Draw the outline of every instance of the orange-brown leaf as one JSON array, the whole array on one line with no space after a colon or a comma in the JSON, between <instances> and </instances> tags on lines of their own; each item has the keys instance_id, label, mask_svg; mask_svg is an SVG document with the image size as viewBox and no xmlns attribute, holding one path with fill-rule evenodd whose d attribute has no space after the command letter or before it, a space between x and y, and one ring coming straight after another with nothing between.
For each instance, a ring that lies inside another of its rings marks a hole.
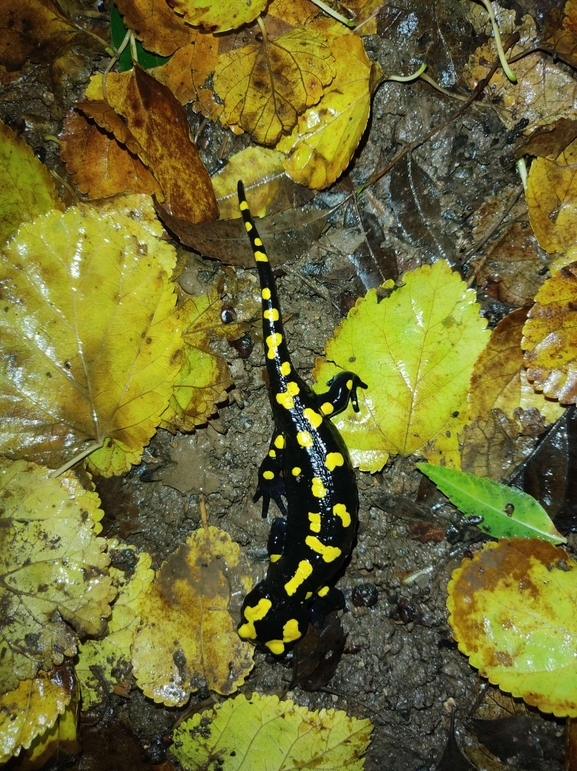
<instances>
[{"instance_id":1,"label":"orange-brown leaf","mask_svg":"<svg viewBox=\"0 0 577 771\"><path fill-rule=\"evenodd\" d=\"M115 4L124 18L125 25L134 31L146 49L162 56L170 56L178 49L193 41L198 32L185 23L183 18L176 15L164 0L115 0Z\"/></svg>"},{"instance_id":2,"label":"orange-brown leaf","mask_svg":"<svg viewBox=\"0 0 577 771\"><path fill-rule=\"evenodd\" d=\"M44 61L54 57L60 48L68 42L76 30L50 0L3 0L0 4L0 62L10 71L19 69L29 57L34 61Z\"/></svg>"},{"instance_id":3,"label":"orange-brown leaf","mask_svg":"<svg viewBox=\"0 0 577 771\"><path fill-rule=\"evenodd\" d=\"M525 351L525 362L528 376L537 390L543 391L544 395L550 398L557 399L563 404L574 404L577 400L577 263L573 262L546 281L537 294L535 304L530 311L523 330L522 347Z\"/></svg>"},{"instance_id":4,"label":"orange-brown leaf","mask_svg":"<svg viewBox=\"0 0 577 771\"><path fill-rule=\"evenodd\" d=\"M559 8L552 9L547 20L546 36L545 47L573 66L577 66L577 0L568 0L563 9Z\"/></svg>"},{"instance_id":5,"label":"orange-brown leaf","mask_svg":"<svg viewBox=\"0 0 577 771\"><path fill-rule=\"evenodd\" d=\"M143 163L124 146L118 143L116 139L75 110L71 110L65 118L63 131L61 135L61 156L80 191L91 199L107 197L123 192L145 193L151 195L159 193L160 189L156 180Z\"/></svg>"}]
</instances>

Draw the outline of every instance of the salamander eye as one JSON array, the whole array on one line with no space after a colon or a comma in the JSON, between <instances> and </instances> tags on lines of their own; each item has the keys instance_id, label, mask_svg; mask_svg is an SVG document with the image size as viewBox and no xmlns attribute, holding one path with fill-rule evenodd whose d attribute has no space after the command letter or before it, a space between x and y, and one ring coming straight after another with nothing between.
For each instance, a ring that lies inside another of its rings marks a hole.
<instances>
[{"instance_id":1,"label":"salamander eye","mask_svg":"<svg viewBox=\"0 0 577 771\"><path fill-rule=\"evenodd\" d=\"M237 319L237 315L235 311L232 307L228 305L224 305L221 310L221 321L225 324L229 324L234 323Z\"/></svg>"}]
</instances>

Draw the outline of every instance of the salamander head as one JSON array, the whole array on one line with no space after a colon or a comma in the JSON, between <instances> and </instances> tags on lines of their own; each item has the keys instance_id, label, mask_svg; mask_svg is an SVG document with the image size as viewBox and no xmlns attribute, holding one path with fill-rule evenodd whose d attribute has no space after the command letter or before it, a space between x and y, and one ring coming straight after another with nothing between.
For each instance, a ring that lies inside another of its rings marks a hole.
<instances>
[{"instance_id":1,"label":"salamander head","mask_svg":"<svg viewBox=\"0 0 577 771\"><path fill-rule=\"evenodd\" d=\"M243 604L241 614L242 620L238 628L238 633L240 637L268 650L275 655L280 655L284 654L288 646L303 636L308 625L309 617L309 611L308 604L303 604L288 597L285 591L279 591L269 582L265 580L258 584L246 597Z\"/></svg>"}]
</instances>

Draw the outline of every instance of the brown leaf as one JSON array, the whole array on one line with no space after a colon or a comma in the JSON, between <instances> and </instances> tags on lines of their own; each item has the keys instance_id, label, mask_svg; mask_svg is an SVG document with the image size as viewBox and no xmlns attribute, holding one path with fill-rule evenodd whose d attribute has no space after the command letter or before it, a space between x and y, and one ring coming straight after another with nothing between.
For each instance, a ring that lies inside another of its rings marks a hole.
<instances>
[{"instance_id":1,"label":"brown leaf","mask_svg":"<svg viewBox=\"0 0 577 771\"><path fill-rule=\"evenodd\" d=\"M573 67L577 66L577 0L568 0L563 9L559 8L553 8L548 15L543 48L555 54L561 59Z\"/></svg>"},{"instance_id":2,"label":"brown leaf","mask_svg":"<svg viewBox=\"0 0 577 771\"><path fill-rule=\"evenodd\" d=\"M47 61L55 57L61 47L65 45L78 30L61 14L56 5L49 0L3 0L0 4L0 63L10 71L18 70L28 58L36 62Z\"/></svg>"},{"instance_id":3,"label":"brown leaf","mask_svg":"<svg viewBox=\"0 0 577 771\"><path fill-rule=\"evenodd\" d=\"M577 137L577 121L564 118L562 118L549 126L545 127L540 127L529 137L525 143L518 148L518 158L526 154L538 157L545 157L553 160L559 156Z\"/></svg>"},{"instance_id":4,"label":"brown leaf","mask_svg":"<svg viewBox=\"0 0 577 771\"><path fill-rule=\"evenodd\" d=\"M151 195L158 194L160 190L158 183L137 156L131 153L114 138L86 118L76 110L71 110L65 118L63 131L61 135L61 157L80 191L91 199L102 198L124 192L145 193Z\"/></svg>"},{"instance_id":5,"label":"brown leaf","mask_svg":"<svg viewBox=\"0 0 577 771\"><path fill-rule=\"evenodd\" d=\"M177 16L164 0L115 0L115 4L124 18L125 25L134 31L147 50L163 56L171 56L178 49L193 41L198 33L191 27L185 23L182 17Z\"/></svg>"}]
</instances>

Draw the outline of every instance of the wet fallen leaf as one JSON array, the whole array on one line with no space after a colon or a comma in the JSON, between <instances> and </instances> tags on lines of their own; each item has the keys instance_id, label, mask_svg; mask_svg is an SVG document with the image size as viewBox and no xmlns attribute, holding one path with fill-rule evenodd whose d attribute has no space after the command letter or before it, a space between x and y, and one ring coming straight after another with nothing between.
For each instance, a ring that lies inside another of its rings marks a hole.
<instances>
[{"instance_id":1,"label":"wet fallen leaf","mask_svg":"<svg viewBox=\"0 0 577 771\"><path fill-rule=\"evenodd\" d=\"M49 61L55 57L60 49L69 42L78 31L63 15L51 0L2 0L0 7L0 63L10 71L19 70L28 58L36 62Z\"/></svg>"},{"instance_id":2,"label":"wet fallen leaf","mask_svg":"<svg viewBox=\"0 0 577 771\"><path fill-rule=\"evenodd\" d=\"M553 160L559 156L573 141L577 139L577 120L572 120L564 118L560 118L551 125L537 129L518 150L518 156L525 155L529 155L537 157L545 157Z\"/></svg>"},{"instance_id":3,"label":"wet fallen leaf","mask_svg":"<svg viewBox=\"0 0 577 771\"><path fill-rule=\"evenodd\" d=\"M141 621L136 608L139 597L147 591L154 577L154 571L150 569L151 557L148 553L136 554L134 547L115 541L109 543L108 551L112 562L109 572L113 585L119 590L108 623L106 637L87 640L79 644L78 660L75 669L79 680L82 693L82 703L84 711L103 700L106 694L112 692L114 685L130 672L131 664L131 655L130 651L135 631ZM116 562L123 564L129 563L130 569L124 569L113 566Z\"/></svg>"},{"instance_id":4,"label":"wet fallen leaf","mask_svg":"<svg viewBox=\"0 0 577 771\"><path fill-rule=\"evenodd\" d=\"M182 15L187 23L193 26L218 32L225 32L229 30L236 29L251 22L265 10L268 0L253 0L249 3L244 0L218 0L208 3L204 0L171 0L170 4L177 14Z\"/></svg>"},{"instance_id":5,"label":"wet fallen leaf","mask_svg":"<svg viewBox=\"0 0 577 771\"><path fill-rule=\"evenodd\" d=\"M489 479L449 468L417 462L416 467L428 476L462 513L470 517L480 518L479 527L483 532L496 538L509 538L517 536L526 538L538 537L555 544L566 543L566 539L558 533L547 513L539 503L529 495L515 487L510 487Z\"/></svg>"},{"instance_id":6,"label":"wet fallen leaf","mask_svg":"<svg viewBox=\"0 0 577 771\"><path fill-rule=\"evenodd\" d=\"M152 174L137 156L133 154L115 138L89 120L77 110L71 110L65 118L61 141L61 157L80 192L92 199L106 197L125 192L144 193L151 195L160 193L160 187Z\"/></svg>"},{"instance_id":7,"label":"wet fallen leaf","mask_svg":"<svg viewBox=\"0 0 577 771\"><path fill-rule=\"evenodd\" d=\"M0 466L0 492L3 542L0 557L2 584L0 600L3 610L0 627L0 694L16 688L21 680L34 678L39 668L47 669L76 653L76 634L99 634L110 611L110 604L116 593L107 574L109 560L104 539L95 537L102 515L97 494L84 490L73 475L67 474L52 479L46 469L23 461L3 461Z\"/></svg>"},{"instance_id":8,"label":"wet fallen leaf","mask_svg":"<svg viewBox=\"0 0 577 771\"><path fill-rule=\"evenodd\" d=\"M369 387L360 394L361 411L355 414L351 407L334 421L343 435L355 464L364 470L376 471L382 468L390 453L411 454L418 451L432 461L459 466L457 434L467 422L466 398L470 376L476 359L490 338L475 302L475 295L442 259L431 266L427 265L403 277L403 286L379 303L376 290L370 290L364 299L359 300L326 348L327 363L317 360L313 374L317 382L316 391L324 390L323 385L340 369L354 370Z\"/></svg>"},{"instance_id":9,"label":"wet fallen leaf","mask_svg":"<svg viewBox=\"0 0 577 771\"><path fill-rule=\"evenodd\" d=\"M12 755L16 755L22 749L29 749L35 739L54 727L60 715L62 715L71 700L74 688L74 679L72 667L67 664L52 669L48 672L40 671L34 679L23 680L16 688L0 696L0 763L5 763Z\"/></svg>"},{"instance_id":10,"label":"wet fallen leaf","mask_svg":"<svg viewBox=\"0 0 577 771\"><path fill-rule=\"evenodd\" d=\"M55 469L108 439L109 446L93 453L90 461L108 475L127 471L140 458L143 446L150 440L167 405L179 367L180 330L173 312L176 297L169 278L175 263L175 249L161 240L161 224L144 226L127 215L69 208L64 214L54 211L22 226L0 258L4 280L3 312L0 318L1 341L0 354L0 412L3 422L0 449L8 457L38 460Z\"/></svg>"},{"instance_id":11,"label":"wet fallen leaf","mask_svg":"<svg viewBox=\"0 0 577 771\"><path fill-rule=\"evenodd\" d=\"M577 66L577 0L568 0L563 8L552 8L549 12L545 34L544 48L550 51L573 67Z\"/></svg>"},{"instance_id":12,"label":"wet fallen leaf","mask_svg":"<svg viewBox=\"0 0 577 771\"><path fill-rule=\"evenodd\" d=\"M133 672L139 686L148 697L167 706L182 706L193 693L203 686L226 696L237 690L253 667L253 647L239 639L229 608L232 597L238 594L237 601L250 590L251 582L245 559L236 543L232 542L228 534L213 527L197 530L161 567L149 591L140 597L136 606L143 623L135 635L132 651Z\"/></svg>"},{"instance_id":13,"label":"wet fallen leaf","mask_svg":"<svg viewBox=\"0 0 577 771\"><path fill-rule=\"evenodd\" d=\"M577 565L564 550L540 539L515 539L486 543L484 548L454 572L448 588L449 621L460 649L489 681L545 712L551 712L558 716L577 716L577 675L574 652L577 642L575 606L577 599Z\"/></svg>"},{"instance_id":14,"label":"wet fallen leaf","mask_svg":"<svg viewBox=\"0 0 577 771\"><path fill-rule=\"evenodd\" d=\"M220 55L214 78L214 89L224 102L224 111L220 117L224 125L237 125L249 133L257 143L269 145L275 144L282 134L286 134L293 129L299 116L306 108L318 103L323 93L323 88L333 80L335 73L333 56L325 37L308 29L301 28L292 30L271 41L265 38L260 44L246 46Z\"/></svg>"},{"instance_id":15,"label":"wet fallen leaf","mask_svg":"<svg viewBox=\"0 0 577 771\"><path fill-rule=\"evenodd\" d=\"M350 33L326 36L337 67L336 76L317 105L308 109L299 117L297 125L289 135L281 139L276 149L288 155L285 166L287 172L294 181L314 189L323 189L335 182L348 165L367 125L370 109L370 93L371 63L367 56L361 39Z\"/></svg>"},{"instance_id":16,"label":"wet fallen leaf","mask_svg":"<svg viewBox=\"0 0 577 771\"><path fill-rule=\"evenodd\" d=\"M162 56L170 56L178 49L186 45L195 39L197 31L187 25L181 17L177 16L167 3L162 0L115 0L115 4L124 18L125 25L135 31L136 37L142 41L146 49Z\"/></svg>"},{"instance_id":17,"label":"wet fallen leaf","mask_svg":"<svg viewBox=\"0 0 577 771\"><path fill-rule=\"evenodd\" d=\"M222 356L212 350L211 346L217 337L224 337L229 340L238 339L248 328L246 324L239 323L225 324L222 319L222 307L221 292L214 288L199 297L189 297L177 311L182 324L184 345L180 371L173 388L173 392L167 410L163 413L161 426L170 430L193 431L196 426L204 424L217 410L217 405L227 399L227 389L234 383L227 362Z\"/></svg>"},{"instance_id":18,"label":"wet fallen leaf","mask_svg":"<svg viewBox=\"0 0 577 771\"><path fill-rule=\"evenodd\" d=\"M280 701L277 696L262 696L254 692L249 700L242 694L202 713L198 713L178 726L174 733L174 744L171 751L188 771L200 771L210 767L212 758L218 755L221 771L235 771L244 765L254 771L281 771L289 768L316 769L320 771L338 768L344 771L361 771L364 766L364 755L369 745L372 725L369 719L361 720L349 716L343 711L327 710L311 711L288 700Z\"/></svg>"},{"instance_id":19,"label":"wet fallen leaf","mask_svg":"<svg viewBox=\"0 0 577 771\"><path fill-rule=\"evenodd\" d=\"M116 74L110 73L106 79L106 99L113 109L124 118L131 133L142 149L139 155L152 172L161 186L164 197L163 206L175 216L191 222L200 222L215 219L218 213L210 179L196 148L190 139L188 124L185 112L170 90L141 68L136 67L129 73ZM101 100L104 95L101 76L94 80L87 94L93 99Z\"/></svg>"},{"instance_id":20,"label":"wet fallen leaf","mask_svg":"<svg viewBox=\"0 0 577 771\"><path fill-rule=\"evenodd\" d=\"M523 331L522 347L525 352L525 362L528 377L535 388L549 398L558 399L561 404L574 404L577 399L577 309L577 263L573 262L546 281L536 295L535 304L530 310Z\"/></svg>"},{"instance_id":21,"label":"wet fallen leaf","mask_svg":"<svg viewBox=\"0 0 577 771\"><path fill-rule=\"evenodd\" d=\"M562 252L574 245L577 222L577 175L576 171L577 153L577 141L573 141L554 161L544 158L538 158L533 161L528 177L526 195L531 225L536 236L543 249L550 253Z\"/></svg>"},{"instance_id":22,"label":"wet fallen leaf","mask_svg":"<svg viewBox=\"0 0 577 771\"><path fill-rule=\"evenodd\" d=\"M532 407L538 410L543 416L546 423L553 423L561 416L564 408L556 402L546 399L543 394L536 392L528 380L523 361L523 352L521 348L523 329L527 316L527 309L520 309L503 318L494 329L488 344L477 360L472 375L469 396L469 413L471 417L486 417L492 409L499 409L510 418L516 417L516 411L520 409L525 410Z\"/></svg>"},{"instance_id":23,"label":"wet fallen leaf","mask_svg":"<svg viewBox=\"0 0 577 771\"><path fill-rule=\"evenodd\" d=\"M0 245L15 233L22 222L32 220L37 216L55 208L62 210L63 206L59 199L51 177L47 169L36 157L30 146L16 135L11 129L0 122Z\"/></svg>"},{"instance_id":24,"label":"wet fallen leaf","mask_svg":"<svg viewBox=\"0 0 577 771\"><path fill-rule=\"evenodd\" d=\"M290 690L297 685L302 689L308 691L318 691L325 687L330 681L334 675L344 652L347 636L344 631L339 617L335 611L328 615L321 630L314 624L309 624L306 634L296 644L293 649L293 669Z\"/></svg>"}]
</instances>

